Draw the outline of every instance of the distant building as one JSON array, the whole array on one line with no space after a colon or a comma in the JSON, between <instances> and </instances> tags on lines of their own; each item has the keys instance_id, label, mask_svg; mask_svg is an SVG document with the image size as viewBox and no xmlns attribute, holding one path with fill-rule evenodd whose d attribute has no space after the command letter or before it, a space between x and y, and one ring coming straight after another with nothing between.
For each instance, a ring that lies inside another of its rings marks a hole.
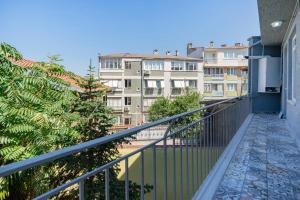
<instances>
[{"instance_id":1,"label":"distant building","mask_svg":"<svg viewBox=\"0 0 300 200\"><path fill-rule=\"evenodd\" d=\"M247 81L248 61L244 58L248 53L248 47L238 43L232 46L222 45L219 47L215 47L213 42L210 42L209 47L193 47L191 42L187 46L187 53L188 57L203 59L204 61L203 65L204 69L204 99L221 99L234 97L242 95L247 93Z\"/></svg>"},{"instance_id":2,"label":"distant building","mask_svg":"<svg viewBox=\"0 0 300 200\"><path fill-rule=\"evenodd\" d=\"M153 54L129 54L131 53L112 54L103 56L99 56L99 76L101 81L107 86L112 87L112 92L107 94L107 105L113 109L117 117L117 124L129 126L134 126L148 121L148 115L147 110L156 99L163 96L173 98L184 93L187 89L203 93L203 72L202 59L180 56L178 50L173 56L169 51L164 54L159 54L157 50L153 50Z\"/></svg>"}]
</instances>

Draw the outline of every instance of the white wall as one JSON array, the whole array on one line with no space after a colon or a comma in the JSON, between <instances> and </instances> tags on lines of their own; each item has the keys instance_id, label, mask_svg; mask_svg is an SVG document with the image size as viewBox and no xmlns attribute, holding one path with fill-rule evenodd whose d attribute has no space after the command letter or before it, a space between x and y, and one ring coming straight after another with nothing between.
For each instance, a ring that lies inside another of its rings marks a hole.
<instances>
[{"instance_id":1,"label":"white wall","mask_svg":"<svg viewBox=\"0 0 300 200\"><path fill-rule=\"evenodd\" d=\"M297 15L293 23L293 28L290 29L289 33L286 35L284 43L288 42L289 37L294 29L295 26L296 28L296 38L297 36L296 45L297 53L296 58L295 79L294 85L295 89L294 91L295 93L295 102L287 101L286 108L287 108L286 113L286 115L288 123L293 130L297 133L297 136L300 140L300 14L299 9Z\"/></svg>"}]
</instances>

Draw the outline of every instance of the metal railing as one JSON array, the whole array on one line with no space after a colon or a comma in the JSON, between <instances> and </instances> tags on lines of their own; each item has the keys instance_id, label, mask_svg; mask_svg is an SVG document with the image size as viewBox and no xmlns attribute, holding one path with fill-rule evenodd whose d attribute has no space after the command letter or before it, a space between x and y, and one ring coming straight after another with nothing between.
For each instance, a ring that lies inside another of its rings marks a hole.
<instances>
[{"instance_id":1,"label":"metal railing","mask_svg":"<svg viewBox=\"0 0 300 200\"><path fill-rule=\"evenodd\" d=\"M8 178L17 173L28 170L45 169L41 167L53 164L55 170L59 170L57 166L61 166L60 171L68 170L63 159L71 160L72 156L78 155L94 148L100 148L113 142L135 136L145 130L164 125L168 127L164 134L161 138L150 141L122 156L117 157L112 161L105 163L86 172L81 172L75 177L61 184L56 185L49 183L51 186L47 187L46 192L39 188L34 195L34 199L47 199L51 198L60 199L59 194L64 191L69 194L73 191L73 195L72 199L89 199L87 192L91 190L87 186L87 182L91 183L91 180L97 181L97 187L93 188L93 192L99 194L93 198L100 199L132 199L131 195L139 193L135 197L141 199L191 199L202 183L234 135L250 112L249 101L248 97L240 97L226 100L173 116L116 133L103 137L38 156L33 158L10 164L0 167L0 178ZM117 166L124 165L124 172L121 184L117 187L113 184L116 180L112 179L112 174L111 169ZM49 182L49 174L40 184L44 184ZM63 174L58 174L56 178L58 179L62 178ZM134 181L138 187L133 189ZM58 159L61 165L56 165ZM98 176L97 180L90 178ZM132 162L132 157L136 158ZM137 178L132 178L133 174Z\"/></svg>"}]
</instances>

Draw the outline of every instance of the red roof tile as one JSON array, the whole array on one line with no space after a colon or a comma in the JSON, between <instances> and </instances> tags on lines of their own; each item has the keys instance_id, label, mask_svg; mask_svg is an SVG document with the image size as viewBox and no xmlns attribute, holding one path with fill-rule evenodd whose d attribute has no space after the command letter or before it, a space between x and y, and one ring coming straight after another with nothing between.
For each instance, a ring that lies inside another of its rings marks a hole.
<instances>
[{"instance_id":1,"label":"red roof tile","mask_svg":"<svg viewBox=\"0 0 300 200\"><path fill-rule=\"evenodd\" d=\"M50 76L58 78L63 80L70 84L70 86L74 87L77 90L85 90L79 85L78 81L84 80L83 79L81 76L77 75L74 76L76 77L67 76L69 75L57 74L51 74ZM30 60L23 59L19 60L14 60L10 59L12 63L13 63L22 67L26 68L30 68L35 62ZM110 90L110 88L104 85L102 86L104 87L97 89L92 90L94 91L99 91Z\"/></svg>"}]
</instances>

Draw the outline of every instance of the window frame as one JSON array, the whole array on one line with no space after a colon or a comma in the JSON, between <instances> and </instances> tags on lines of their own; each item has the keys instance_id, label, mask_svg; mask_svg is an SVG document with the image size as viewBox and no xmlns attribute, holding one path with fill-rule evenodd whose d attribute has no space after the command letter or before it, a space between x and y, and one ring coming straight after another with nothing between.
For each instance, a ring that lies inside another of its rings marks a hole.
<instances>
[{"instance_id":1,"label":"window frame","mask_svg":"<svg viewBox=\"0 0 300 200\"><path fill-rule=\"evenodd\" d=\"M171 61L171 71L185 71L185 65L183 61Z\"/></svg>"},{"instance_id":2,"label":"window frame","mask_svg":"<svg viewBox=\"0 0 300 200\"><path fill-rule=\"evenodd\" d=\"M131 97L124 97L124 105L127 106L131 106L132 104Z\"/></svg>"},{"instance_id":3,"label":"window frame","mask_svg":"<svg viewBox=\"0 0 300 200\"><path fill-rule=\"evenodd\" d=\"M132 84L131 79L124 79L124 87L127 88L131 88Z\"/></svg>"},{"instance_id":4,"label":"window frame","mask_svg":"<svg viewBox=\"0 0 300 200\"><path fill-rule=\"evenodd\" d=\"M130 70L131 68L131 66L132 62L130 61L124 61L125 69L126 69Z\"/></svg>"},{"instance_id":5,"label":"window frame","mask_svg":"<svg viewBox=\"0 0 300 200\"><path fill-rule=\"evenodd\" d=\"M227 83L227 90L231 92L236 92L237 90L237 83ZM231 88L230 86L235 86Z\"/></svg>"}]
</instances>

